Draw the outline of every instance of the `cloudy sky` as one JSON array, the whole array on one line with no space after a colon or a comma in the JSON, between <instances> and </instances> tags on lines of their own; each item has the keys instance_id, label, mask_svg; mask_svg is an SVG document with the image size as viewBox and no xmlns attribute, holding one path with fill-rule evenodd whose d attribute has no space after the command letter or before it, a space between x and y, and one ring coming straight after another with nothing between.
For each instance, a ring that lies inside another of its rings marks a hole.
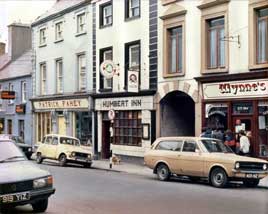
<instances>
[{"instance_id":1,"label":"cloudy sky","mask_svg":"<svg viewBox=\"0 0 268 214\"><path fill-rule=\"evenodd\" d=\"M55 2L55 0L0 0L0 41L3 42L7 42L7 28L6 26L14 22L29 23L33 21L40 15L46 11L51 7L52 7Z\"/></svg>"}]
</instances>

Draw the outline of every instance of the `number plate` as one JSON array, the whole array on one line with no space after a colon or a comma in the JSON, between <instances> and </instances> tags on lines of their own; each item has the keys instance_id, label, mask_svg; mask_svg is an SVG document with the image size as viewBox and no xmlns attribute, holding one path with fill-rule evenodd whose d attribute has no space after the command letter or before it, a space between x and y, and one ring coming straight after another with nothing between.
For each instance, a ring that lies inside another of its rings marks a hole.
<instances>
[{"instance_id":1,"label":"number plate","mask_svg":"<svg viewBox=\"0 0 268 214\"><path fill-rule=\"evenodd\" d=\"M24 192L20 193L10 194L5 195L1 195L0 198L0 204L3 203L1 204L12 203L22 201L26 201L30 199L30 196L29 192Z\"/></svg>"},{"instance_id":2,"label":"number plate","mask_svg":"<svg viewBox=\"0 0 268 214\"><path fill-rule=\"evenodd\" d=\"M250 173L248 173L244 176L247 178L258 178L258 174Z\"/></svg>"}]
</instances>

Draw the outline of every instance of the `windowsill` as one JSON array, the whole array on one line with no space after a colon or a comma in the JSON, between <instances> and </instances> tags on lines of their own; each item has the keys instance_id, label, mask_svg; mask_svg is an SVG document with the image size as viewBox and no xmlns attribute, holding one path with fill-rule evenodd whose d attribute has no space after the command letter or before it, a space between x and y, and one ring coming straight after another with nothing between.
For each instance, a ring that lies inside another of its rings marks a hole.
<instances>
[{"instance_id":1,"label":"windowsill","mask_svg":"<svg viewBox=\"0 0 268 214\"><path fill-rule=\"evenodd\" d=\"M162 0L162 5L165 6L169 4L175 3L176 2L180 0Z\"/></svg>"},{"instance_id":2,"label":"windowsill","mask_svg":"<svg viewBox=\"0 0 268 214\"><path fill-rule=\"evenodd\" d=\"M216 68L214 69L206 69L202 70L202 74L208 74L223 73L227 73L228 72L228 68Z\"/></svg>"},{"instance_id":3,"label":"windowsill","mask_svg":"<svg viewBox=\"0 0 268 214\"><path fill-rule=\"evenodd\" d=\"M59 40L55 40L54 43L58 43L64 41L64 39L57 39Z\"/></svg>"},{"instance_id":4,"label":"windowsill","mask_svg":"<svg viewBox=\"0 0 268 214\"><path fill-rule=\"evenodd\" d=\"M40 48L47 46L47 44L40 44L39 47Z\"/></svg>"},{"instance_id":5,"label":"windowsill","mask_svg":"<svg viewBox=\"0 0 268 214\"><path fill-rule=\"evenodd\" d=\"M112 88L101 88L103 89L99 89L99 92L112 92Z\"/></svg>"},{"instance_id":6,"label":"windowsill","mask_svg":"<svg viewBox=\"0 0 268 214\"><path fill-rule=\"evenodd\" d=\"M85 32L80 32L75 34L77 35L74 36L78 37L84 35L88 34L87 33L85 30Z\"/></svg>"},{"instance_id":7,"label":"windowsill","mask_svg":"<svg viewBox=\"0 0 268 214\"><path fill-rule=\"evenodd\" d=\"M181 77L185 75L185 73L183 72L179 73L164 73L163 76L165 78L179 77Z\"/></svg>"},{"instance_id":8,"label":"windowsill","mask_svg":"<svg viewBox=\"0 0 268 214\"><path fill-rule=\"evenodd\" d=\"M86 93L86 89L84 90L79 90L73 93L75 94Z\"/></svg>"},{"instance_id":9,"label":"windowsill","mask_svg":"<svg viewBox=\"0 0 268 214\"><path fill-rule=\"evenodd\" d=\"M112 22L111 24L104 25L100 25L99 28L100 29L102 29L107 28L112 26Z\"/></svg>"},{"instance_id":10,"label":"windowsill","mask_svg":"<svg viewBox=\"0 0 268 214\"><path fill-rule=\"evenodd\" d=\"M268 63L262 63L264 64L259 64L249 65L249 70L254 70L268 68Z\"/></svg>"},{"instance_id":11,"label":"windowsill","mask_svg":"<svg viewBox=\"0 0 268 214\"><path fill-rule=\"evenodd\" d=\"M140 15L136 16L128 17L125 17L125 22L126 22L138 19L140 18Z\"/></svg>"}]
</instances>

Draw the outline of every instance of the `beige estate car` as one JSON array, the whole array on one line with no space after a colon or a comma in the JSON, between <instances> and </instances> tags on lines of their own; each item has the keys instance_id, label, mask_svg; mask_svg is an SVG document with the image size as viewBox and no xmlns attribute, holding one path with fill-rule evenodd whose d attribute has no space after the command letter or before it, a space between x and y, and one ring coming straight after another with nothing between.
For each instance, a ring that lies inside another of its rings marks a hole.
<instances>
[{"instance_id":1,"label":"beige estate car","mask_svg":"<svg viewBox=\"0 0 268 214\"><path fill-rule=\"evenodd\" d=\"M230 148L226 146L221 142L215 139L192 137L167 137L163 138L158 138L153 144L150 150L146 152L144 157L145 163L158 176L159 180L165 181L169 179L171 175L188 176L192 181L196 181L201 178L206 178L214 187L225 187L229 181L242 181L247 187L254 187L258 185L260 179L268 175L268 162L264 160L242 156L239 156L233 153Z\"/></svg>"},{"instance_id":2,"label":"beige estate car","mask_svg":"<svg viewBox=\"0 0 268 214\"><path fill-rule=\"evenodd\" d=\"M58 160L60 164L60 166L64 166L67 163L78 163L83 165L86 167L91 167L92 163L92 153L90 149L91 147L86 148L83 146L81 146L79 139L73 137L54 134L49 134L44 137L36 152L36 161L40 164L45 159L49 159Z\"/></svg>"}]
</instances>

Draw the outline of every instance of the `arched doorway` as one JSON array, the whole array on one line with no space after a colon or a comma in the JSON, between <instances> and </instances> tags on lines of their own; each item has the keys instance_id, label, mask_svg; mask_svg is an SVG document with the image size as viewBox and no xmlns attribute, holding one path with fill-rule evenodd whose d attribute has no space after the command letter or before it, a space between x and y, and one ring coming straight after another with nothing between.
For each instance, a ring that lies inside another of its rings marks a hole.
<instances>
[{"instance_id":1,"label":"arched doorway","mask_svg":"<svg viewBox=\"0 0 268 214\"><path fill-rule=\"evenodd\" d=\"M169 93L165 97L160 100L160 111L161 115L160 122L160 136L164 137L165 136L195 136L195 104L192 98L187 94L183 92L179 91L174 91Z\"/></svg>"}]
</instances>

